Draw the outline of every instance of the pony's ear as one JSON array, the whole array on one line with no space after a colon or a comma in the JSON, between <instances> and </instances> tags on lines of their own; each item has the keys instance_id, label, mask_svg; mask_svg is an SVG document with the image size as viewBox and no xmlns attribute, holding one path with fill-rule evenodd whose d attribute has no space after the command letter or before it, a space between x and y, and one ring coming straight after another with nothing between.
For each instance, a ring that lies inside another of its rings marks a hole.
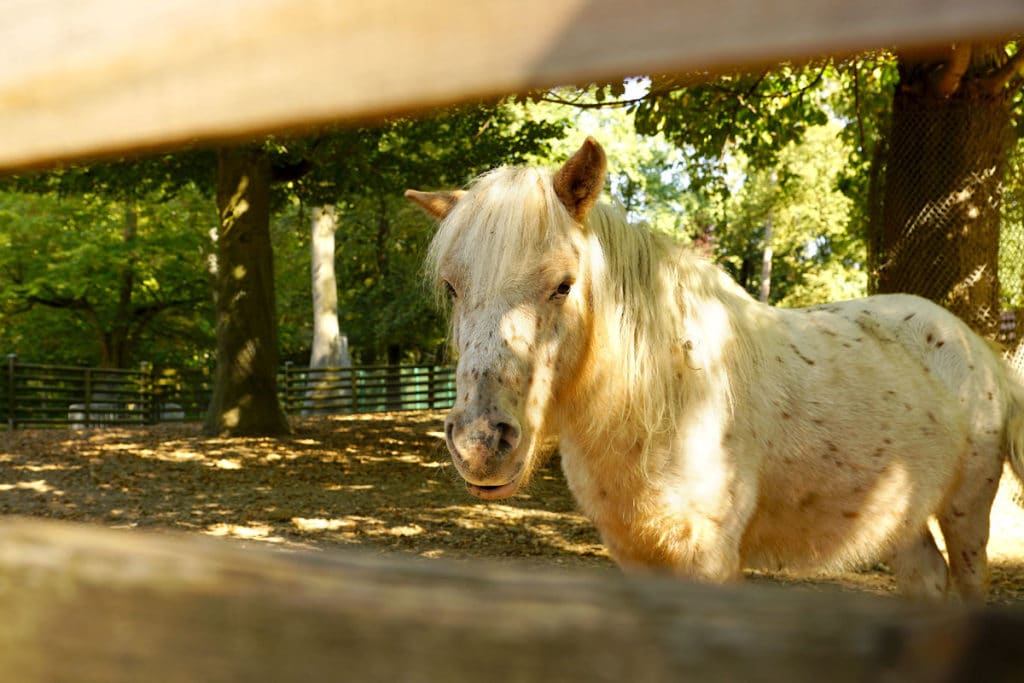
<instances>
[{"instance_id":1,"label":"pony's ear","mask_svg":"<svg viewBox=\"0 0 1024 683\"><path fill-rule=\"evenodd\" d=\"M582 222L583 218L598 199L603 188L606 174L606 156L601 146L591 137L587 137L580 149L555 173L553 180L554 189L558 197L575 219Z\"/></svg>"},{"instance_id":2,"label":"pony's ear","mask_svg":"<svg viewBox=\"0 0 1024 683\"><path fill-rule=\"evenodd\" d=\"M451 211L459 200L467 193L463 190L431 192L423 192L410 189L405 192L404 196L417 204L437 220L443 220Z\"/></svg>"}]
</instances>

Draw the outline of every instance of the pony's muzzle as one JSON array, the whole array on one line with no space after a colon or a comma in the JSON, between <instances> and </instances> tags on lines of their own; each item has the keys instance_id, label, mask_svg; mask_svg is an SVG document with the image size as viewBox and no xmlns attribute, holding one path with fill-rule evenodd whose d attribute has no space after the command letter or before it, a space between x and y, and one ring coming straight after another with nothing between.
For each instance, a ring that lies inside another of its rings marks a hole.
<instances>
[{"instance_id":1,"label":"pony's muzzle","mask_svg":"<svg viewBox=\"0 0 1024 683\"><path fill-rule=\"evenodd\" d=\"M516 451L521 439L521 430L517 421L510 416L482 416L466 421L466 415L452 412L445 421L446 442L454 464L462 477L472 486L483 488L501 488L517 481L522 469L522 463L517 463L510 456Z\"/></svg>"}]
</instances>

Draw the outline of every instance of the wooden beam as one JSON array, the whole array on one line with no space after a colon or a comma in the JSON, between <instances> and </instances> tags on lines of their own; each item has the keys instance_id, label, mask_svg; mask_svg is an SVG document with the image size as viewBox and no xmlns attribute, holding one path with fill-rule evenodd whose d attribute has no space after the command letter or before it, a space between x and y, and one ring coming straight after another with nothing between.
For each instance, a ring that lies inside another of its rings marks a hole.
<instances>
[{"instance_id":1,"label":"wooden beam","mask_svg":"<svg viewBox=\"0 0 1024 683\"><path fill-rule=\"evenodd\" d=\"M331 122L356 121L549 86L657 72L717 70L735 66L893 46L916 47L1024 32L1024 4L1018 0L769 0L757 1L679 0L460 0L343 2L295 0L10 0L0 4L0 168L13 169L73 158L223 139Z\"/></svg>"},{"instance_id":2,"label":"wooden beam","mask_svg":"<svg viewBox=\"0 0 1024 683\"><path fill-rule=\"evenodd\" d=\"M557 572L545 568L444 562L348 553L286 553L209 538L104 529L49 522L8 520L0 525L0 672L10 681L320 681L557 681L802 680L858 681L1009 680L1024 670L1024 614L959 607L915 606L874 596L753 586L709 587L659 577L627 578L616 572Z\"/></svg>"}]
</instances>

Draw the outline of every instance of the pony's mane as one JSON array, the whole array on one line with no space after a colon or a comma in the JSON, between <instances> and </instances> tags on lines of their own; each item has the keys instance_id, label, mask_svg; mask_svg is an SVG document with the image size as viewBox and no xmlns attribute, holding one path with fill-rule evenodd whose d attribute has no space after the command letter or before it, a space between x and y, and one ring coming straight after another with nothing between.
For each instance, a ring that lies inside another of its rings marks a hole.
<instances>
[{"instance_id":1,"label":"pony's mane","mask_svg":"<svg viewBox=\"0 0 1024 683\"><path fill-rule=\"evenodd\" d=\"M731 410L734 396L733 379L749 376L748 360L759 356L748 344L754 337L746 327L750 320L740 312L752 304L749 295L722 271L700 258L693 250L666 235L649 230L645 224L628 223L621 208L599 203L588 217L586 228L591 236L592 295L595 320L600 324L602 363L613 357L613 371L603 381L610 399L622 407L619 419L635 424L639 433L649 436L669 430L679 423L680 414L707 399L706 392L714 387L729 405L719 407ZM607 416L615 413L596 409L595 414Z\"/></svg>"},{"instance_id":2,"label":"pony's mane","mask_svg":"<svg viewBox=\"0 0 1024 683\"><path fill-rule=\"evenodd\" d=\"M628 420L648 434L667 430L686 406L679 393L695 383L680 375L680 353L688 373L699 373L720 362L724 342L751 338L746 334L735 334L738 321L734 311L750 299L730 278L669 237L649 230L645 225L628 223L621 208L598 202L588 214L584 228L595 328L603 364L610 368L599 396L589 395L588 400L606 400L616 405L621 420ZM552 240L563 238L576 226L554 191L551 172L534 167L502 167L480 176L440 225L426 255L426 277L440 292L441 277L461 277L477 289L469 293L474 301L485 302L501 296L508 286L524 275L524 268L538 264ZM587 412L607 418L615 413L599 409ZM743 353L729 353L729 361L742 362ZM734 373L732 367L723 374L726 382Z\"/></svg>"}]
</instances>

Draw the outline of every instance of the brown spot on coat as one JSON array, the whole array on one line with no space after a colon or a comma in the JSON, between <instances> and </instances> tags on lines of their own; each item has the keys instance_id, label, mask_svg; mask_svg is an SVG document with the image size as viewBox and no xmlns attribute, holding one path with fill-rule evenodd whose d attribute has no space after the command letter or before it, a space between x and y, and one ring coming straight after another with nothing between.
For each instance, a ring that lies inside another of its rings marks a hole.
<instances>
[{"instance_id":1,"label":"brown spot on coat","mask_svg":"<svg viewBox=\"0 0 1024 683\"><path fill-rule=\"evenodd\" d=\"M815 361L802 353L795 344L790 344L790 347L797 356L802 360L809 365L815 365Z\"/></svg>"}]
</instances>

